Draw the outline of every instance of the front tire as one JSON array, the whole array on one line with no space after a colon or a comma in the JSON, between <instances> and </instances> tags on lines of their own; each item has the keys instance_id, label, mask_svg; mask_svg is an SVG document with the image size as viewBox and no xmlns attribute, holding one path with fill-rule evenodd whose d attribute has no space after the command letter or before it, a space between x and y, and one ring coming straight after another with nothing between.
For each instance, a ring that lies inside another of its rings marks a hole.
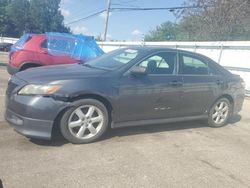
<instances>
[{"instance_id":1,"label":"front tire","mask_svg":"<svg viewBox=\"0 0 250 188\"><path fill-rule=\"evenodd\" d=\"M232 106L230 102L227 98L219 98L221 99L217 100L211 108L209 114L208 123L210 127L220 127L225 126L228 122L229 119L231 115L232 110Z\"/></svg>"},{"instance_id":2,"label":"front tire","mask_svg":"<svg viewBox=\"0 0 250 188\"><path fill-rule=\"evenodd\" d=\"M70 142L74 144L80 144L93 142L97 140L104 134L108 127L109 117L107 109L104 104L94 99L83 99L77 101L73 103L73 107L67 110L62 117L60 123L60 127L62 135Z\"/></svg>"}]
</instances>

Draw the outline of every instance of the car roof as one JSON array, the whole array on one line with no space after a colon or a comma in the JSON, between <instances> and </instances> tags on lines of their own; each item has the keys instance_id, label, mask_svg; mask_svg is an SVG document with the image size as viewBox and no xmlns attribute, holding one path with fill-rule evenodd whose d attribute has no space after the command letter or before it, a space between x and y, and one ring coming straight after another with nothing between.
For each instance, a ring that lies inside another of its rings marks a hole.
<instances>
[{"instance_id":1,"label":"car roof","mask_svg":"<svg viewBox=\"0 0 250 188\"><path fill-rule=\"evenodd\" d=\"M192 55L198 56L202 58L209 59L210 61L214 61L212 59L202 54L196 52L184 50L174 48L162 47L152 46L154 47L144 46L129 46L124 49L133 49L141 51L145 53L152 53L161 51L178 52L184 53Z\"/></svg>"},{"instance_id":2,"label":"car roof","mask_svg":"<svg viewBox=\"0 0 250 188\"><path fill-rule=\"evenodd\" d=\"M149 52L165 51L166 50L172 52L170 51L175 52L182 52L194 54L198 54L196 53L184 50L173 48L164 47L160 47L154 46L155 47L141 46L129 46L125 48L128 49L133 49L148 52Z\"/></svg>"}]
</instances>

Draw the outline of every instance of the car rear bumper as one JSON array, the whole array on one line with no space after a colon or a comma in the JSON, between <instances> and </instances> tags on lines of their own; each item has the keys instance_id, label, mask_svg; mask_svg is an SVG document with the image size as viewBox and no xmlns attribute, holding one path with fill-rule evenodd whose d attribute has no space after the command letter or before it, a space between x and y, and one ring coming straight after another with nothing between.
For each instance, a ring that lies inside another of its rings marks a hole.
<instances>
[{"instance_id":1,"label":"car rear bumper","mask_svg":"<svg viewBox=\"0 0 250 188\"><path fill-rule=\"evenodd\" d=\"M19 68L17 67L15 67L10 64L7 65L7 70L10 75L12 75L18 72L19 72Z\"/></svg>"},{"instance_id":2,"label":"car rear bumper","mask_svg":"<svg viewBox=\"0 0 250 188\"><path fill-rule=\"evenodd\" d=\"M67 103L61 101L57 101L49 97L26 96L16 95L9 96L11 97L6 96L6 105L5 118L8 123L19 133L27 137L34 138L38 138L50 140L52 136L52 130L54 122L58 115L63 109L67 107Z\"/></svg>"}]
</instances>

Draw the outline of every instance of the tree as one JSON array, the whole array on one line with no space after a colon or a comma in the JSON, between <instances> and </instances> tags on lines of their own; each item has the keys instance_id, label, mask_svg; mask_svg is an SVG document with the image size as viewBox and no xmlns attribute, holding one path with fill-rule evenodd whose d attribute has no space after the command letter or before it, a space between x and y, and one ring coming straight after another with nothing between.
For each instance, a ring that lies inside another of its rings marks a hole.
<instances>
[{"instance_id":1,"label":"tree","mask_svg":"<svg viewBox=\"0 0 250 188\"><path fill-rule=\"evenodd\" d=\"M6 8L9 3L9 0L0 0L0 34L2 34L6 33L7 19L7 13Z\"/></svg>"},{"instance_id":2,"label":"tree","mask_svg":"<svg viewBox=\"0 0 250 188\"><path fill-rule=\"evenodd\" d=\"M201 40L244 40L248 39L248 33L250 32L249 28L250 18L250 1L248 0L194 0L188 0L185 5L199 6L204 8L190 9L183 10L180 14L182 18L179 24L184 27L187 25L191 27L194 40L200 39Z\"/></svg>"},{"instance_id":3,"label":"tree","mask_svg":"<svg viewBox=\"0 0 250 188\"><path fill-rule=\"evenodd\" d=\"M161 25L156 27L156 29L150 31L149 33L145 35L145 41L154 41L169 40L167 41L176 40L178 37L178 25L171 22L166 22L162 24Z\"/></svg>"},{"instance_id":4,"label":"tree","mask_svg":"<svg viewBox=\"0 0 250 188\"><path fill-rule=\"evenodd\" d=\"M31 31L36 33L52 31L61 32L70 32L70 29L64 26L63 22L64 18L59 10L59 8L60 0L56 0L50 1L52 0L31 0L30 3L30 17L33 19L29 22L31 23L31 27L30 29Z\"/></svg>"},{"instance_id":5,"label":"tree","mask_svg":"<svg viewBox=\"0 0 250 188\"><path fill-rule=\"evenodd\" d=\"M64 18L59 10L60 0L0 0L0 34L6 36L15 37L19 37L25 32L37 33L52 32L50 31L57 32L66 32L67 34L71 30L63 24Z\"/></svg>"},{"instance_id":6,"label":"tree","mask_svg":"<svg viewBox=\"0 0 250 188\"><path fill-rule=\"evenodd\" d=\"M212 40L216 41L221 40L250 40L250 0L190 0L186 0L185 5L188 6L195 6L199 8L185 9L176 13L176 15L179 20L175 26L174 35L176 36L176 40L191 41L205 41ZM145 40L150 40L154 39L159 40L166 40L165 35L169 33L170 29L172 32L173 24L163 24L152 31L150 31Z\"/></svg>"},{"instance_id":7,"label":"tree","mask_svg":"<svg viewBox=\"0 0 250 188\"><path fill-rule=\"evenodd\" d=\"M21 36L25 31L28 26L27 24L29 23L29 1L27 0L12 0L14 1L10 1L10 2L6 7L7 20L6 29L6 34L7 32L9 36Z\"/></svg>"}]
</instances>

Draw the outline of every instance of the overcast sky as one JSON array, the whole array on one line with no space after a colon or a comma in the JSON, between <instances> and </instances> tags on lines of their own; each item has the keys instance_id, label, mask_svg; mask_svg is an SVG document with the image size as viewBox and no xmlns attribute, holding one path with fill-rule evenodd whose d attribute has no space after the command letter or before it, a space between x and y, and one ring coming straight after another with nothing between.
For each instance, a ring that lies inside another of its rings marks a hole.
<instances>
[{"instance_id":1,"label":"overcast sky","mask_svg":"<svg viewBox=\"0 0 250 188\"><path fill-rule=\"evenodd\" d=\"M167 10L159 11L149 11L127 12L112 12L109 20L108 37L109 38L120 40L138 40L142 38L142 34L144 34L158 25L166 21L175 21L175 18L173 14ZM108 0L61 0L61 11L65 18L65 24L69 23L80 18L82 18L99 11L105 9ZM105 12L90 19L80 21L73 24L68 25L75 34L83 34L96 36L104 33ZM112 7L140 7L138 8L147 7L172 7L181 6L184 0L111 0L112 4L111 8Z\"/></svg>"}]
</instances>

